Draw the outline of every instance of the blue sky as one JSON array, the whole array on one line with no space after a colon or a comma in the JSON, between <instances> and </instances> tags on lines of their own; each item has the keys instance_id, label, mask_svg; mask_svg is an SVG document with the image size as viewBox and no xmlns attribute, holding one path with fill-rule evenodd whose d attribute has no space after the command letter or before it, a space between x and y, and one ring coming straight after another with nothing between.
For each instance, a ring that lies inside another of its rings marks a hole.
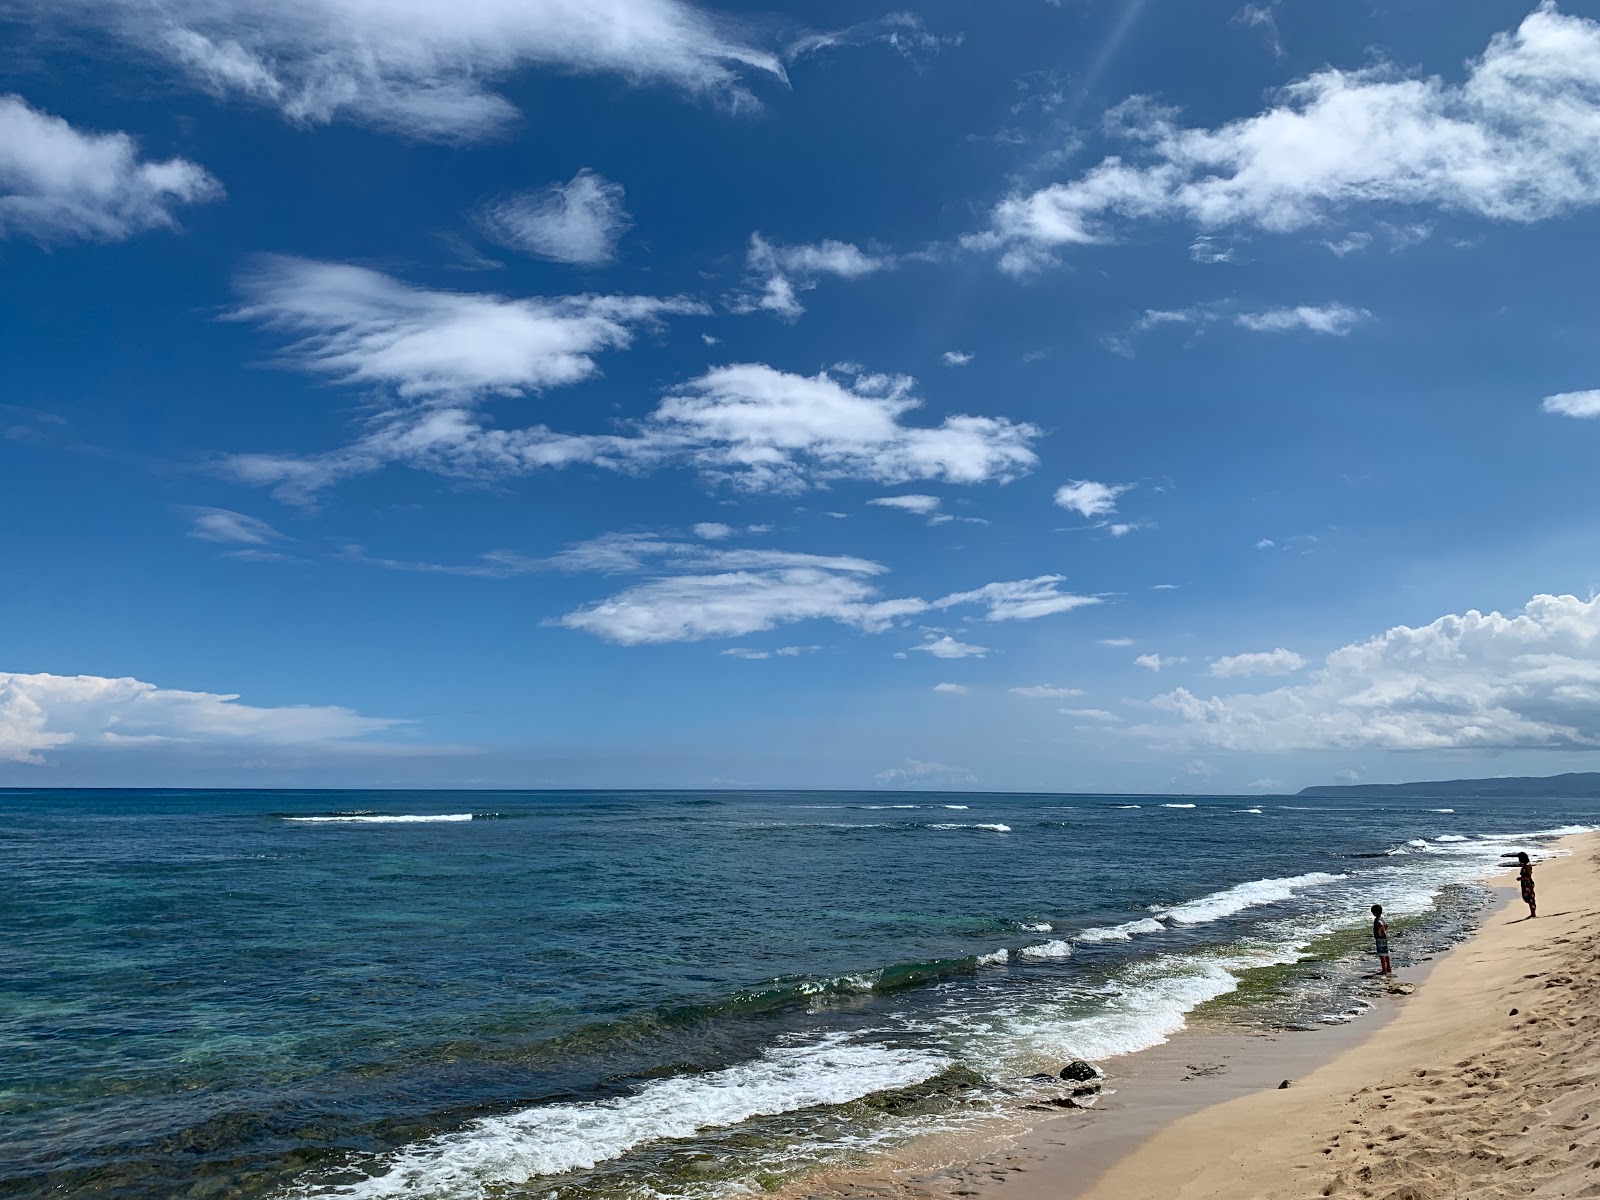
<instances>
[{"instance_id":1,"label":"blue sky","mask_svg":"<svg viewBox=\"0 0 1600 1200\"><path fill-rule=\"evenodd\" d=\"M1342 781L1589 770L1600 746L1599 364L1591 350L1600 183L1600 5L1391 0L1360 7L1118 0L708 7L667 0L309 0L293 9L265 0L76 0L11 6L0 114L1 488L0 785L886 787L1243 792Z\"/></svg>"}]
</instances>

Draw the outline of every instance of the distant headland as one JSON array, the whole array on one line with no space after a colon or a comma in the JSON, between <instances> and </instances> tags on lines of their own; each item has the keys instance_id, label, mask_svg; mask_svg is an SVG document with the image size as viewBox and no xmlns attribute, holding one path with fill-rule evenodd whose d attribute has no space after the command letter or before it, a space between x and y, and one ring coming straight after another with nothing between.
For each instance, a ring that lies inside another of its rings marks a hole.
<instances>
[{"instance_id":1,"label":"distant headland","mask_svg":"<svg viewBox=\"0 0 1600 1200\"><path fill-rule=\"evenodd\" d=\"M1300 797L1325 797L1428 798L1447 797L1470 798L1566 797L1577 798L1600 798L1600 772L1584 772L1542 777L1504 777L1388 784L1366 783L1307 787L1295 794Z\"/></svg>"}]
</instances>

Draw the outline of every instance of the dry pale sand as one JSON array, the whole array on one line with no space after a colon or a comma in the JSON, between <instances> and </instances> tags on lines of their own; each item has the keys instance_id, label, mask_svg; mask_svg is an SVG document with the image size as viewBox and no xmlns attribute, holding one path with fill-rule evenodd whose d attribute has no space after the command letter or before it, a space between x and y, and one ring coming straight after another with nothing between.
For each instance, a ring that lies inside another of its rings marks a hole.
<instances>
[{"instance_id":1,"label":"dry pale sand","mask_svg":"<svg viewBox=\"0 0 1600 1200\"><path fill-rule=\"evenodd\" d=\"M925 1143L873 1168L809 1179L786 1190L794 1200L1242 1200L1335 1196L1398 1200L1476 1200L1491 1197L1600 1197L1600 835L1582 835L1562 843L1572 854L1537 867L1542 916L1530 922L1520 902L1500 907L1476 934L1425 971L1405 973L1419 983L1411 996L1386 996L1379 1012L1345 1028L1282 1036L1198 1034L1112 1064L1115 1093L1099 1111L1042 1116L1036 1124Z\"/></svg>"},{"instance_id":2,"label":"dry pale sand","mask_svg":"<svg viewBox=\"0 0 1600 1200\"><path fill-rule=\"evenodd\" d=\"M1538 866L1541 917L1530 921L1521 903L1507 905L1439 963L1394 1017L1367 1038L1285 1090L1269 1090L1209 1108L1169 1125L1110 1168L1080 1196L1084 1200L1237 1200L1338 1196L1409 1200L1600 1196L1600 837L1585 835L1566 842L1573 855ZM1039 1190L1060 1198L1069 1190L1046 1185Z\"/></svg>"}]
</instances>

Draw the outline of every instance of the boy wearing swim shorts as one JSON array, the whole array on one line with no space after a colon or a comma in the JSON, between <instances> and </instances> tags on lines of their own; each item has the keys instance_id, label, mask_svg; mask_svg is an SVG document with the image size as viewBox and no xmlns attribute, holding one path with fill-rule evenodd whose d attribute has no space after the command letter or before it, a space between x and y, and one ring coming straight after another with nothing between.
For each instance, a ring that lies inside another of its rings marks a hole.
<instances>
[{"instance_id":1,"label":"boy wearing swim shorts","mask_svg":"<svg viewBox=\"0 0 1600 1200\"><path fill-rule=\"evenodd\" d=\"M1392 973L1388 940L1388 932L1387 925L1383 918L1383 909L1381 905L1374 904L1371 909L1373 915L1372 932L1375 944L1375 951L1380 961L1380 974L1387 975Z\"/></svg>"}]
</instances>

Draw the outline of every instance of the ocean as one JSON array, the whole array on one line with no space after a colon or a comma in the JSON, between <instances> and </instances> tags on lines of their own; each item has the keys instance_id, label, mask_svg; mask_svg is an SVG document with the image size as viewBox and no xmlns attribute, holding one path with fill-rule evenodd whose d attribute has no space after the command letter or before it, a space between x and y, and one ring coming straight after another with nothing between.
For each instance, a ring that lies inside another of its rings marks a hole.
<instances>
[{"instance_id":1,"label":"ocean","mask_svg":"<svg viewBox=\"0 0 1600 1200\"><path fill-rule=\"evenodd\" d=\"M764 1189L922 1133L988 1117L1037 1093L1031 1077L1079 1056L1102 1062L1167 1039L1202 1010L1224 1020L1289 1025L1348 1020L1359 1010L1369 904L1389 910L1398 960L1432 953L1468 926L1484 900L1479 881L1504 855L1600 823L1595 802L1010 795L939 793L104 791L6 791L0 803L0 1197L131 1197L704 1200Z\"/></svg>"}]
</instances>

